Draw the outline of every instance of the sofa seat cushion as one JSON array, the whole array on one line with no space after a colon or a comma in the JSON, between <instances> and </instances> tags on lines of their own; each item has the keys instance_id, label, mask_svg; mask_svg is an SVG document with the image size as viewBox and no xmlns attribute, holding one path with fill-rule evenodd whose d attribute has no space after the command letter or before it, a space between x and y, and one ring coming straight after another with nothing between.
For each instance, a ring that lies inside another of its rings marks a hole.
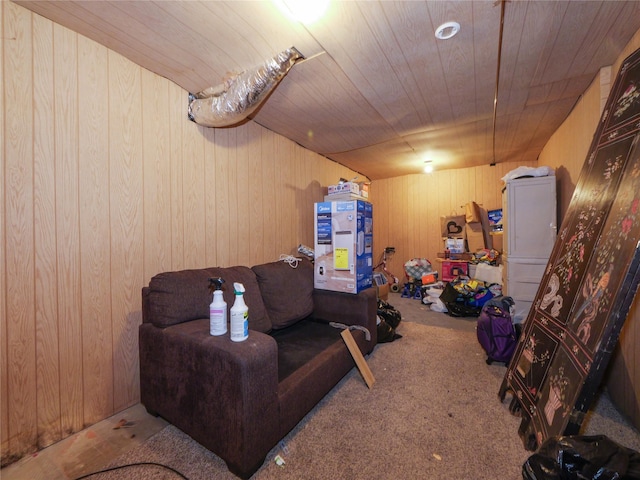
<instances>
[{"instance_id":1,"label":"sofa seat cushion","mask_svg":"<svg viewBox=\"0 0 640 480\"><path fill-rule=\"evenodd\" d=\"M272 331L271 336L275 339L278 346L278 377L279 383L304 365L308 363L336 342L343 342L340 334L341 330L323 322L319 322L309 318L298 322L287 328Z\"/></svg>"},{"instance_id":2,"label":"sofa seat cushion","mask_svg":"<svg viewBox=\"0 0 640 480\"><path fill-rule=\"evenodd\" d=\"M342 330L314 321L302 320L300 327L296 323L292 337L299 333L311 342L307 335L323 338L318 342L305 347L316 350L315 356L280 380L278 386L278 394L280 414L280 437L285 436L316 405L324 398L327 394L356 364L341 336ZM305 346L299 346L290 345L290 357L280 352L282 339L276 339L279 351L279 362L281 362L280 355L287 356L286 361L290 362L289 368L294 369L295 359L303 359ZM361 351L366 347L365 332L353 330L352 334ZM286 374L279 365L279 378ZM271 336L278 336L282 331L274 331ZM333 336L337 334L337 339L332 342ZM306 340L300 338L301 343ZM332 333L329 329L336 330Z\"/></svg>"},{"instance_id":3,"label":"sofa seat cushion","mask_svg":"<svg viewBox=\"0 0 640 480\"><path fill-rule=\"evenodd\" d=\"M313 292L313 264L307 259L302 259L295 267L283 261L272 262L252 267L257 279L264 303L274 330L288 327L297 322L309 316L314 311Z\"/></svg>"},{"instance_id":4,"label":"sofa seat cushion","mask_svg":"<svg viewBox=\"0 0 640 480\"><path fill-rule=\"evenodd\" d=\"M235 300L233 283L238 282L244 285L246 292L244 296L249 310L249 329L267 333L271 330L271 322L263 302L255 274L250 268L243 266L225 268L220 267L159 273L150 280L149 289L150 320L155 325L162 328L196 319L209 318L209 305L212 300L212 294L209 288L209 278L216 277L222 277L225 281L223 287L224 297L229 309Z\"/></svg>"}]
</instances>

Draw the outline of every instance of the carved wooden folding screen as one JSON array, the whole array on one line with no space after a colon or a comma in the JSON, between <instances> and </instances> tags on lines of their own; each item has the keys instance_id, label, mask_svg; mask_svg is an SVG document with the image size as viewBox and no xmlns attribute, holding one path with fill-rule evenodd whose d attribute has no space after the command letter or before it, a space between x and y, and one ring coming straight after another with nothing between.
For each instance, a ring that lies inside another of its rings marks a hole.
<instances>
[{"instance_id":1,"label":"carved wooden folding screen","mask_svg":"<svg viewBox=\"0 0 640 480\"><path fill-rule=\"evenodd\" d=\"M509 410L523 416L519 431L526 448L533 450L551 436L577 434L599 386L636 292L640 274L640 257L638 245L640 237L640 149L638 145L640 129L640 49L625 60L615 81L537 293L525 323L519 345L509 366L499 393L502 401L509 390L513 396Z\"/></svg>"}]
</instances>

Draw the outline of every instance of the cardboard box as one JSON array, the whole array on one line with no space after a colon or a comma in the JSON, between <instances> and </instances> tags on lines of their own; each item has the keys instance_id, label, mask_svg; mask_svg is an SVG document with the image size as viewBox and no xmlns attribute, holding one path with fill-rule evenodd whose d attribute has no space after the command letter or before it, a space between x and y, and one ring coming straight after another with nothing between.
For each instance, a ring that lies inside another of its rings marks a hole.
<instances>
[{"instance_id":1,"label":"cardboard box","mask_svg":"<svg viewBox=\"0 0 640 480\"><path fill-rule=\"evenodd\" d=\"M325 195L324 198L324 202L337 201L343 201L360 200L367 201L367 199L361 195L357 195L353 193L337 193L339 194Z\"/></svg>"},{"instance_id":2,"label":"cardboard box","mask_svg":"<svg viewBox=\"0 0 640 480\"><path fill-rule=\"evenodd\" d=\"M376 285L377 293L377 297L385 301L388 301L388 299L390 288L388 283L386 283L382 285Z\"/></svg>"},{"instance_id":3,"label":"cardboard box","mask_svg":"<svg viewBox=\"0 0 640 480\"><path fill-rule=\"evenodd\" d=\"M373 274L373 283L376 288L377 294L378 299L381 299L387 302L390 289L390 287L386 277L381 272L377 272Z\"/></svg>"},{"instance_id":4,"label":"cardboard box","mask_svg":"<svg viewBox=\"0 0 640 480\"><path fill-rule=\"evenodd\" d=\"M360 190L358 184L354 182L344 182L344 183L333 185L328 186L328 195L340 194L347 193L352 193L358 195L360 194Z\"/></svg>"},{"instance_id":5,"label":"cardboard box","mask_svg":"<svg viewBox=\"0 0 640 480\"><path fill-rule=\"evenodd\" d=\"M474 253L478 251L486 248L484 233L481 222L475 222L473 223L467 223L465 227L469 252Z\"/></svg>"},{"instance_id":6,"label":"cardboard box","mask_svg":"<svg viewBox=\"0 0 640 480\"><path fill-rule=\"evenodd\" d=\"M500 252L504 251L503 250L503 233L501 232L497 232L493 233L490 233L491 243L491 248L492 248Z\"/></svg>"},{"instance_id":7,"label":"cardboard box","mask_svg":"<svg viewBox=\"0 0 640 480\"><path fill-rule=\"evenodd\" d=\"M320 202L314 204L314 247L315 251L314 278L314 288L350 293L357 293L364 289L372 287L373 281L373 265L372 246L373 240L372 207L370 203L360 200L354 201Z\"/></svg>"}]
</instances>

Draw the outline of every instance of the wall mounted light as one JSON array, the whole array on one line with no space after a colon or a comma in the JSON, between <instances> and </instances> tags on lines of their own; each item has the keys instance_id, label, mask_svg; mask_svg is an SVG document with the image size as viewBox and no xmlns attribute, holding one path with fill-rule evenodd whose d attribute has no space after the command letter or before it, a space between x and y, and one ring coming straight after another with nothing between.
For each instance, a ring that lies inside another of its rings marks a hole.
<instances>
[{"instance_id":1,"label":"wall mounted light","mask_svg":"<svg viewBox=\"0 0 640 480\"><path fill-rule=\"evenodd\" d=\"M436 38L443 40L450 39L458 33L460 29L460 24L456 22L452 21L450 22L446 22L441 25L435 30L435 34Z\"/></svg>"}]
</instances>

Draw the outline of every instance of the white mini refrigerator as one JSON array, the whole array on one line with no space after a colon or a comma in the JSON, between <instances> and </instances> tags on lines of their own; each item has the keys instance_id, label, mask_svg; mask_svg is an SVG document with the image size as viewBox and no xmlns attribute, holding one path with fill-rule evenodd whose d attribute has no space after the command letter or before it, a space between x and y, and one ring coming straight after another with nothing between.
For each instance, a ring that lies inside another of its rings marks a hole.
<instances>
[{"instance_id":1,"label":"white mini refrigerator","mask_svg":"<svg viewBox=\"0 0 640 480\"><path fill-rule=\"evenodd\" d=\"M314 204L314 239L315 259L314 288L350 293L356 293L373 285L372 275L373 271L372 245L373 239L372 212L372 203L360 200L344 201L320 202Z\"/></svg>"}]
</instances>

